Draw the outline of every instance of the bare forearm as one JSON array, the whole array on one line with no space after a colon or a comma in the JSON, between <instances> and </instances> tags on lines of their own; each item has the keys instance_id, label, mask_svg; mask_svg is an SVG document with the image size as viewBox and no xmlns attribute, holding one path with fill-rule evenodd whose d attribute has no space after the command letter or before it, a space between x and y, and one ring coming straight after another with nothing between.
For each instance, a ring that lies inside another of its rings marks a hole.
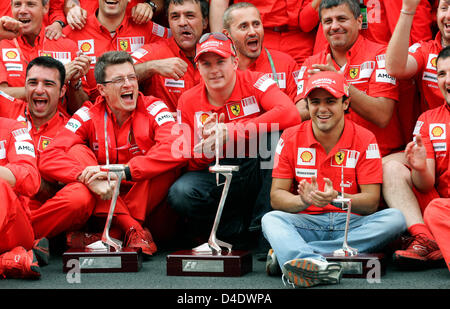
<instances>
[{"instance_id":1,"label":"bare forearm","mask_svg":"<svg viewBox=\"0 0 450 309\"><path fill-rule=\"evenodd\" d=\"M299 195L295 195L288 191L280 189L281 190L272 190L270 197L271 197L271 204L273 209L285 211L285 212L296 213L306 209L309 205L304 204Z\"/></svg>"},{"instance_id":2,"label":"bare forearm","mask_svg":"<svg viewBox=\"0 0 450 309\"><path fill-rule=\"evenodd\" d=\"M210 2L209 23L211 32L222 32L223 28L223 15L226 9L228 8L229 2L228 0L211 0Z\"/></svg>"},{"instance_id":3,"label":"bare forearm","mask_svg":"<svg viewBox=\"0 0 450 309\"><path fill-rule=\"evenodd\" d=\"M1 166L0 167L0 179L3 179L13 187L14 187L16 183L16 179L13 173L7 167Z\"/></svg>"}]
</instances>

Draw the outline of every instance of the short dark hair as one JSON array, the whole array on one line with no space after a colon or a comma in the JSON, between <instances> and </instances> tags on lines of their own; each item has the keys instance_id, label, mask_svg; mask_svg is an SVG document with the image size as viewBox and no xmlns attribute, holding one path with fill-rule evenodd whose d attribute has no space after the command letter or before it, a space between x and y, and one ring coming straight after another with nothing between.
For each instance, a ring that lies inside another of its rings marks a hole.
<instances>
[{"instance_id":1,"label":"short dark hair","mask_svg":"<svg viewBox=\"0 0 450 309\"><path fill-rule=\"evenodd\" d=\"M260 14L259 10L256 7L256 6L251 3L245 2L240 2L233 4L226 9L223 15L223 28L229 31L230 30L231 18L231 13L235 10L243 8L255 8L258 12Z\"/></svg>"},{"instance_id":2,"label":"short dark hair","mask_svg":"<svg viewBox=\"0 0 450 309\"><path fill-rule=\"evenodd\" d=\"M64 66L60 61L48 56L41 56L34 58L27 66L26 71L26 75L28 75L29 70L34 66L38 66L47 68L56 69L59 71L60 87L62 87L65 83L66 71Z\"/></svg>"},{"instance_id":3,"label":"short dark hair","mask_svg":"<svg viewBox=\"0 0 450 309\"><path fill-rule=\"evenodd\" d=\"M165 11L167 15L168 13L168 8L170 4L179 5L185 4L184 3L184 1L190 1L196 3L198 3L200 6L203 19L204 19L208 18L209 14L209 4L207 1L203 0L165 0Z\"/></svg>"},{"instance_id":4,"label":"short dark hair","mask_svg":"<svg viewBox=\"0 0 450 309\"><path fill-rule=\"evenodd\" d=\"M107 67L112 65L121 64L128 62L134 66L133 60L131 56L127 52L123 51L109 51L106 52L98 58L94 70L94 74L97 84L101 84L105 82L105 71Z\"/></svg>"},{"instance_id":5,"label":"short dark hair","mask_svg":"<svg viewBox=\"0 0 450 309\"><path fill-rule=\"evenodd\" d=\"M436 65L437 63L440 59L445 59L450 57L450 46L446 46L448 47L443 48L439 53L436 60Z\"/></svg>"},{"instance_id":6,"label":"short dark hair","mask_svg":"<svg viewBox=\"0 0 450 309\"><path fill-rule=\"evenodd\" d=\"M319 19L321 20L322 16L321 13L323 9L327 9L342 5L343 4L347 4L347 5L352 12L354 17L357 18L361 15L361 10L359 4L356 0L322 0L319 7Z\"/></svg>"},{"instance_id":7,"label":"short dark hair","mask_svg":"<svg viewBox=\"0 0 450 309\"><path fill-rule=\"evenodd\" d=\"M41 0L42 5L45 6L49 1L50 0ZM15 0L11 0L11 5L12 3L12 2Z\"/></svg>"}]
</instances>

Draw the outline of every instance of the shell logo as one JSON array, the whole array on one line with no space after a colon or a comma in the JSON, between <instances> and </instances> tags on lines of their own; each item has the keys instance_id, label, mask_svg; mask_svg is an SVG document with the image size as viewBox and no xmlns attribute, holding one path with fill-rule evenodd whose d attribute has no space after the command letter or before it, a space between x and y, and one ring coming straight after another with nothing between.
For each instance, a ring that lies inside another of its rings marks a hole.
<instances>
[{"instance_id":1,"label":"shell logo","mask_svg":"<svg viewBox=\"0 0 450 309\"><path fill-rule=\"evenodd\" d=\"M206 120L207 120L210 115L206 113L204 113L200 115L199 119L202 124L204 124Z\"/></svg>"},{"instance_id":2,"label":"shell logo","mask_svg":"<svg viewBox=\"0 0 450 309\"><path fill-rule=\"evenodd\" d=\"M437 126L432 129L431 133L433 136L434 137L440 137L444 132L443 128L439 126Z\"/></svg>"},{"instance_id":3,"label":"shell logo","mask_svg":"<svg viewBox=\"0 0 450 309\"><path fill-rule=\"evenodd\" d=\"M88 52L90 51L92 47L90 43L86 42L82 44L81 47L80 47L83 52Z\"/></svg>"},{"instance_id":4,"label":"shell logo","mask_svg":"<svg viewBox=\"0 0 450 309\"><path fill-rule=\"evenodd\" d=\"M437 67L437 57L435 57L430 60L431 65L435 68Z\"/></svg>"},{"instance_id":5,"label":"shell logo","mask_svg":"<svg viewBox=\"0 0 450 309\"><path fill-rule=\"evenodd\" d=\"M313 158L313 156L311 152L309 151L305 151L301 153L300 158L301 158L303 162L310 162Z\"/></svg>"},{"instance_id":6,"label":"shell logo","mask_svg":"<svg viewBox=\"0 0 450 309\"><path fill-rule=\"evenodd\" d=\"M6 57L9 59L15 59L17 57L17 53L14 51L11 50L6 53Z\"/></svg>"}]
</instances>

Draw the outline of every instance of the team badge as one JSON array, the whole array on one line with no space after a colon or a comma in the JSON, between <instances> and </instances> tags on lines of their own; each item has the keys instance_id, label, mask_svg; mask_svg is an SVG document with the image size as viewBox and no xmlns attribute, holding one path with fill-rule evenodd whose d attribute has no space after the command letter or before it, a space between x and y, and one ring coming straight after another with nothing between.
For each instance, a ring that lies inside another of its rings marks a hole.
<instances>
[{"instance_id":1,"label":"team badge","mask_svg":"<svg viewBox=\"0 0 450 309\"><path fill-rule=\"evenodd\" d=\"M126 39L120 39L119 42L119 46L120 50L125 51L130 51L130 44L128 40Z\"/></svg>"},{"instance_id":2,"label":"team badge","mask_svg":"<svg viewBox=\"0 0 450 309\"><path fill-rule=\"evenodd\" d=\"M233 114L233 115L238 116L239 116L239 115L241 111L240 104L238 103L231 105L230 109Z\"/></svg>"},{"instance_id":3,"label":"team badge","mask_svg":"<svg viewBox=\"0 0 450 309\"><path fill-rule=\"evenodd\" d=\"M39 140L39 145L38 149L40 152L44 151L47 146L49 145L52 140L51 138L43 136L41 136Z\"/></svg>"},{"instance_id":4,"label":"team badge","mask_svg":"<svg viewBox=\"0 0 450 309\"><path fill-rule=\"evenodd\" d=\"M359 67L352 67L351 69L350 67L349 74L350 78L355 79L358 77L359 73Z\"/></svg>"},{"instance_id":5,"label":"team badge","mask_svg":"<svg viewBox=\"0 0 450 309\"><path fill-rule=\"evenodd\" d=\"M345 153L343 151L339 151L335 154L334 159L337 165L341 165L344 161L345 157Z\"/></svg>"}]
</instances>

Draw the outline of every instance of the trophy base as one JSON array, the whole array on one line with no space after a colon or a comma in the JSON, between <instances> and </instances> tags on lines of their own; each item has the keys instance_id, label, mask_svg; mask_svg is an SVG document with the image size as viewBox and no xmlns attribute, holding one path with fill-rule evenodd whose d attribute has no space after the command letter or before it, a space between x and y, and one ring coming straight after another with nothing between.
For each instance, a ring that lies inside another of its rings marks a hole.
<instances>
[{"instance_id":1,"label":"trophy base","mask_svg":"<svg viewBox=\"0 0 450 309\"><path fill-rule=\"evenodd\" d=\"M357 255L351 256L338 256L331 254L326 254L322 255L327 259L328 262L335 262L341 264L343 271L343 278L368 278L368 276L378 275L383 276L386 270L386 262L384 258L384 254L380 254L358 253Z\"/></svg>"},{"instance_id":2,"label":"trophy base","mask_svg":"<svg viewBox=\"0 0 450 309\"><path fill-rule=\"evenodd\" d=\"M63 272L67 272L77 267L81 273L97 273L120 272L138 272L142 266L142 257L140 249L130 248L124 248L120 251L117 252L113 251L102 251L92 250L88 248L82 249L70 249L63 253Z\"/></svg>"},{"instance_id":3,"label":"trophy base","mask_svg":"<svg viewBox=\"0 0 450 309\"><path fill-rule=\"evenodd\" d=\"M250 251L236 250L226 253L223 252L218 254L198 252L194 250L181 250L167 256L167 276L197 276L238 277L252 271L252 255Z\"/></svg>"}]
</instances>

